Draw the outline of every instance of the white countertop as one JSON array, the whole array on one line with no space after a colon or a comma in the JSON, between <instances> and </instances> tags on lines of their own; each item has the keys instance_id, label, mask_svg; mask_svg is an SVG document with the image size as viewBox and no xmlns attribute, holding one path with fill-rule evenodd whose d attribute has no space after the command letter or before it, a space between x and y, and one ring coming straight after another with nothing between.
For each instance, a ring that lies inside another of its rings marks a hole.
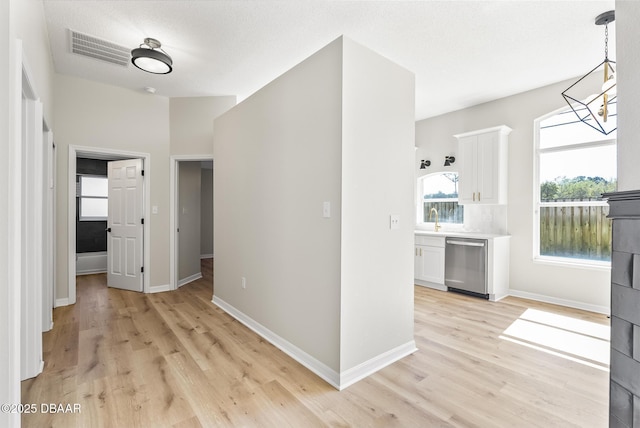
<instances>
[{"instance_id":1,"label":"white countertop","mask_svg":"<svg viewBox=\"0 0 640 428\"><path fill-rule=\"evenodd\" d=\"M433 231L425 230L421 230L415 229L415 235L431 236L438 237L453 237L466 238L485 239L489 239L511 237L507 234L495 234L478 232L456 231L452 231L442 230L437 232Z\"/></svg>"}]
</instances>

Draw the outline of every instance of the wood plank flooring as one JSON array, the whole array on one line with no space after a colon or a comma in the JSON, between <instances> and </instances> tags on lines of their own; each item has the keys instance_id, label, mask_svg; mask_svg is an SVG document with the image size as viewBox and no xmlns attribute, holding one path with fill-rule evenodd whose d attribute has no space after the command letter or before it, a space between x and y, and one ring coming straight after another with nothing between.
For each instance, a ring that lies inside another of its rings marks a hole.
<instances>
[{"instance_id":1,"label":"wood plank flooring","mask_svg":"<svg viewBox=\"0 0 640 428\"><path fill-rule=\"evenodd\" d=\"M569 317L582 326L608 328L609 322L605 316L510 297L498 303L419 287L415 287L415 338L420 351L339 392L211 303L212 260L203 260L203 278L176 291L147 295L106 288L104 274L78 277L76 305L54 309L54 329L44 335L45 370L39 377L22 382L23 403L47 404L81 404L81 413L47 413L23 414L23 427L215 427L219 426L312 427L319 426L362 427L606 427L608 423L608 366L595 358L579 357L563 338L564 350L554 348L550 333L536 339L507 340L505 330L520 323L553 330L540 319L533 322L518 320L529 309ZM561 318L555 329L564 334L571 334L570 318ZM596 333L583 332L582 339L607 342Z\"/></svg>"}]
</instances>

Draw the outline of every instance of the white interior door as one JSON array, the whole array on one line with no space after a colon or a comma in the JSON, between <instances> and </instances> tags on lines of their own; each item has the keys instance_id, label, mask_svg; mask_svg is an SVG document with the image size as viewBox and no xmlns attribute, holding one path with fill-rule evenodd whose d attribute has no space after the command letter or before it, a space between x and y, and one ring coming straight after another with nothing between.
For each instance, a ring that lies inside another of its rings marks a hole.
<instances>
[{"instance_id":1,"label":"white interior door","mask_svg":"<svg viewBox=\"0 0 640 428\"><path fill-rule=\"evenodd\" d=\"M107 242L108 265L107 280L108 286L132 291L143 292L143 268L142 264L143 256L143 190L142 159L132 159L130 160L108 162L108 203Z\"/></svg>"}]
</instances>

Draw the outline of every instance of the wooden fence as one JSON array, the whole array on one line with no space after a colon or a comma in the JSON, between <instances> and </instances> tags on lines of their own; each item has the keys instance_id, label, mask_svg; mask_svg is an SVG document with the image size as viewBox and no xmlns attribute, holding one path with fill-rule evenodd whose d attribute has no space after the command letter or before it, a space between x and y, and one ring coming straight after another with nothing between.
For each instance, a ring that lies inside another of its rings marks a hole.
<instances>
[{"instance_id":1,"label":"wooden fence","mask_svg":"<svg viewBox=\"0 0 640 428\"><path fill-rule=\"evenodd\" d=\"M579 258L608 261L611 256L611 236L612 232L611 221L607 217L610 207L606 206L546 206L540 208L540 255Z\"/></svg>"},{"instance_id":2,"label":"wooden fence","mask_svg":"<svg viewBox=\"0 0 640 428\"><path fill-rule=\"evenodd\" d=\"M439 220L440 223L463 223L463 212L464 208L462 205L458 205L457 201L443 201L433 202L425 201L423 213L424 216L423 221L428 223L429 219L429 215L431 208L435 208L438 212ZM431 222L435 222L435 217L432 217Z\"/></svg>"}]
</instances>

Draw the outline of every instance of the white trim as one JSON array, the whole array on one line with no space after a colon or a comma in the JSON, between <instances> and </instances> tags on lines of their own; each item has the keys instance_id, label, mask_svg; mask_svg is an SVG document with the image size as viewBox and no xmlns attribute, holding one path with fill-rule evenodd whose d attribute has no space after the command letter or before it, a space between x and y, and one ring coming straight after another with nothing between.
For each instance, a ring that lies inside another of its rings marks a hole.
<instances>
[{"instance_id":1,"label":"white trim","mask_svg":"<svg viewBox=\"0 0 640 428\"><path fill-rule=\"evenodd\" d=\"M533 151L533 216L532 239L532 254L534 263L553 264L559 266L577 268L600 269L606 268L601 261L591 261L587 259L575 261L570 258L544 256L540 254L540 208L548 206L607 206L607 201L548 202L541 202L540 187L540 155L542 154L587 148L602 147L613 145L617 145L617 138L613 138L606 136L601 140L563 145L555 147L540 148L540 125L543 120L568 110L565 106L534 119L533 124L533 143L532 147ZM617 179L617 169L616 171L616 181Z\"/></svg>"},{"instance_id":2,"label":"white trim","mask_svg":"<svg viewBox=\"0 0 640 428\"><path fill-rule=\"evenodd\" d=\"M210 259L214 258L214 254L201 254L200 258L202 259L200 260L205 259Z\"/></svg>"},{"instance_id":3,"label":"white trim","mask_svg":"<svg viewBox=\"0 0 640 428\"><path fill-rule=\"evenodd\" d=\"M355 383L393 363L417 351L418 351L414 339L408 342L381 354L350 369L346 370L340 374L340 385L339 389L342 390Z\"/></svg>"},{"instance_id":4,"label":"white trim","mask_svg":"<svg viewBox=\"0 0 640 428\"><path fill-rule=\"evenodd\" d=\"M220 298L214 295L212 302L253 331L265 339L337 389L342 390L362 379L407 356L418 350L414 340L408 342L377 356L341 373L337 372L307 353L254 320Z\"/></svg>"},{"instance_id":5,"label":"white trim","mask_svg":"<svg viewBox=\"0 0 640 428\"><path fill-rule=\"evenodd\" d=\"M21 288L21 244L20 233L22 221L20 178L21 172L20 156L21 152L21 110L22 44L21 40L12 38L10 34L5 33L1 38L9 42L8 81L3 81L0 85L7 85L8 103L7 133L1 136L9 139L7 144L0 143L0 153L2 157L2 165L7 168L0 180L6 188L7 199L4 203L2 216L6 214L7 222L3 229L6 233L6 242L0 244L5 246L0 272L2 287L6 287L6 300L0 301L6 324L0 327L6 331L7 344L0 359L5 366L3 370L7 375L7 382L0 385L0 393L6 403L20 403L21 394L20 373L20 356ZM16 413L0 415L0 420L8 426L20 426L20 415ZM8 11L9 7L3 5L2 9ZM2 29L9 28L3 22Z\"/></svg>"},{"instance_id":6,"label":"white trim","mask_svg":"<svg viewBox=\"0 0 640 428\"><path fill-rule=\"evenodd\" d=\"M533 258L533 263L572 269L583 269L601 271L611 271L611 262L583 259L574 259L566 257L538 256Z\"/></svg>"},{"instance_id":7,"label":"white trim","mask_svg":"<svg viewBox=\"0 0 640 428\"><path fill-rule=\"evenodd\" d=\"M509 289L509 296L517 297L562 306L608 315L610 315L610 307L598 305L594 305L582 302L566 299L558 298L524 291Z\"/></svg>"},{"instance_id":8,"label":"white trim","mask_svg":"<svg viewBox=\"0 0 640 428\"><path fill-rule=\"evenodd\" d=\"M173 291L173 290L170 285L171 284L163 284L165 285L151 286L148 292L149 294L158 293L162 292Z\"/></svg>"},{"instance_id":9,"label":"white trim","mask_svg":"<svg viewBox=\"0 0 640 428\"><path fill-rule=\"evenodd\" d=\"M142 159L144 172L144 198L143 207L145 219L150 219L144 223L143 255L144 265L149 272L151 265L150 261L151 235L150 230L151 218L150 199L151 191L150 187L151 167L151 154L147 153L104 148L73 145L69 145L68 168L68 192L67 196L68 208L67 212L68 236L68 296L69 304L75 304L76 300L76 230L75 219L76 209L75 201L76 185L75 181L76 173L76 159L79 155L108 157L118 159ZM150 293L150 276L146 271L143 277L143 292Z\"/></svg>"},{"instance_id":10,"label":"white trim","mask_svg":"<svg viewBox=\"0 0 640 428\"><path fill-rule=\"evenodd\" d=\"M76 275L82 275L98 273L103 273L107 271L107 252L105 251L81 253L76 255Z\"/></svg>"},{"instance_id":11,"label":"white trim","mask_svg":"<svg viewBox=\"0 0 640 428\"><path fill-rule=\"evenodd\" d=\"M179 280L178 283L178 287L182 287L184 285L202 278L203 277L201 271L197 273L192 275L185 278Z\"/></svg>"},{"instance_id":12,"label":"white trim","mask_svg":"<svg viewBox=\"0 0 640 428\"><path fill-rule=\"evenodd\" d=\"M69 298L60 298L55 300L55 307L61 307L70 305L70 303Z\"/></svg>"},{"instance_id":13,"label":"white trim","mask_svg":"<svg viewBox=\"0 0 640 428\"><path fill-rule=\"evenodd\" d=\"M418 279L414 279L414 285L420 286L422 287L429 288L441 291L448 291L448 287L447 286L443 284L439 284L431 282Z\"/></svg>"},{"instance_id":14,"label":"white trim","mask_svg":"<svg viewBox=\"0 0 640 428\"><path fill-rule=\"evenodd\" d=\"M178 260L178 248L177 229L178 207L178 175L177 177L178 162L183 161L213 161L213 155L209 154L196 154L192 155L174 155L170 156L170 285L174 291L179 287L178 270L177 266Z\"/></svg>"},{"instance_id":15,"label":"white trim","mask_svg":"<svg viewBox=\"0 0 640 428\"><path fill-rule=\"evenodd\" d=\"M21 166L19 187L21 194L20 198L22 221L19 233L23 242L20 263L22 272L21 293L21 309L20 378L23 380L34 377L41 373L44 365L42 347L43 317L43 262L44 258L43 223L44 180L43 171L44 152L43 135L43 106L35 90L32 77L23 52L21 64L21 97L20 124L22 132L20 136L21 148L19 152Z\"/></svg>"},{"instance_id":16,"label":"white trim","mask_svg":"<svg viewBox=\"0 0 640 428\"><path fill-rule=\"evenodd\" d=\"M212 302L237 320L281 350L324 380L336 389L340 390L340 377L339 373L307 353L270 330L254 320L220 298L214 295Z\"/></svg>"}]
</instances>

